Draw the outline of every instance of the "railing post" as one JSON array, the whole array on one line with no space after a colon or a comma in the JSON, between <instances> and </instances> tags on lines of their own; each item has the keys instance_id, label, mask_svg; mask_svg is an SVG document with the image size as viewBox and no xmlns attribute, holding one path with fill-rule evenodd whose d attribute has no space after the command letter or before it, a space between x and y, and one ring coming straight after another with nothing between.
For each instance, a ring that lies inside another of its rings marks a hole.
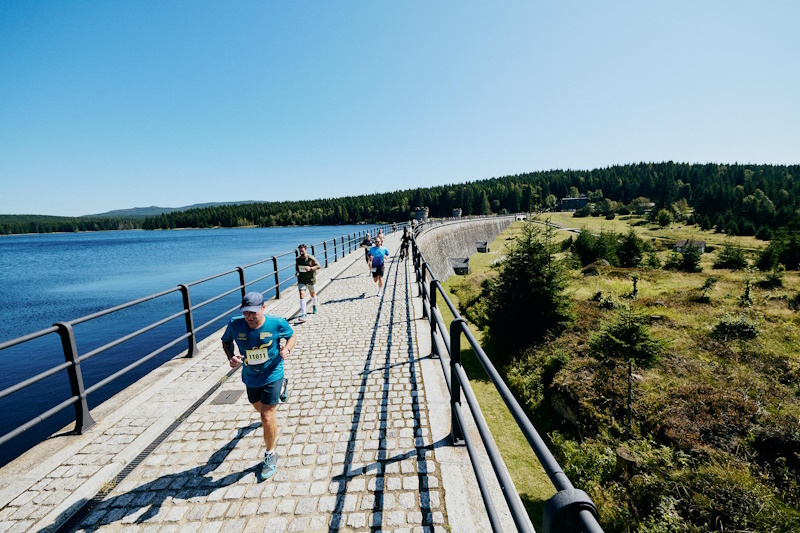
<instances>
[{"instance_id":1,"label":"railing post","mask_svg":"<svg viewBox=\"0 0 800 533\"><path fill-rule=\"evenodd\" d=\"M188 286L181 284L177 287L179 287L183 297L183 302L185 313L185 317L187 332L189 334L188 341L188 350L187 357L191 358L192 356L198 352L196 341L196 335L195 335L189 290Z\"/></svg>"},{"instance_id":2,"label":"railing post","mask_svg":"<svg viewBox=\"0 0 800 533\"><path fill-rule=\"evenodd\" d=\"M461 403L461 387L456 368L461 365L461 328L465 321L463 318L457 318L452 321L450 325L450 358L451 394L450 405L451 403L451 429L450 440L453 445L459 445L464 444L464 437L463 428L461 427L455 414L455 409L460 409Z\"/></svg>"},{"instance_id":3,"label":"railing post","mask_svg":"<svg viewBox=\"0 0 800 533\"><path fill-rule=\"evenodd\" d=\"M437 329L436 315L434 311L437 305L437 279L432 279L429 285L430 299L430 318L429 316L431 336L432 356L438 358L440 355L437 349L437 345L435 337ZM425 307L423 304L423 314Z\"/></svg>"},{"instance_id":4,"label":"railing post","mask_svg":"<svg viewBox=\"0 0 800 533\"><path fill-rule=\"evenodd\" d=\"M246 285L245 280L244 271L242 267L236 267L236 271L237 270L239 274L240 287L240 291L241 293L243 299L246 293Z\"/></svg>"},{"instance_id":5,"label":"railing post","mask_svg":"<svg viewBox=\"0 0 800 533\"><path fill-rule=\"evenodd\" d=\"M88 404L82 377L73 330L70 324L66 323L57 323L53 325L58 328L58 333L61 339L65 359L70 365L67 370L70 382L71 394L79 398L79 402L75 403L76 423L74 431L78 434L82 434L87 430L96 424L89 411Z\"/></svg>"},{"instance_id":6,"label":"railing post","mask_svg":"<svg viewBox=\"0 0 800 533\"><path fill-rule=\"evenodd\" d=\"M311 255L314 256L315 256L315 248L313 244L311 246Z\"/></svg>"},{"instance_id":7,"label":"railing post","mask_svg":"<svg viewBox=\"0 0 800 533\"><path fill-rule=\"evenodd\" d=\"M327 269L328 265L328 258L326 241L323 241L323 246L325 262L325 266Z\"/></svg>"},{"instance_id":8,"label":"railing post","mask_svg":"<svg viewBox=\"0 0 800 533\"><path fill-rule=\"evenodd\" d=\"M352 247L352 239L350 234L348 234L348 252L349 254L352 250L351 245Z\"/></svg>"},{"instance_id":9,"label":"railing post","mask_svg":"<svg viewBox=\"0 0 800 533\"><path fill-rule=\"evenodd\" d=\"M280 299L280 286L278 269L277 258L274 256L271 257L273 263L274 273L275 285L276 295L276 299Z\"/></svg>"},{"instance_id":10,"label":"railing post","mask_svg":"<svg viewBox=\"0 0 800 533\"><path fill-rule=\"evenodd\" d=\"M336 239L335 236L333 240L334 248L334 262L337 262L338 260L338 255Z\"/></svg>"}]
</instances>

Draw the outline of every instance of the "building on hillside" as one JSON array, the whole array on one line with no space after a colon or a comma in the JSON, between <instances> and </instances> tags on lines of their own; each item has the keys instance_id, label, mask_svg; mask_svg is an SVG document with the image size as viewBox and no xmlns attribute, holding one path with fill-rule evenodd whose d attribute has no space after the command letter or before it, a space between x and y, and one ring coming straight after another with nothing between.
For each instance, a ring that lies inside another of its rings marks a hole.
<instances>
[{"instance_id":1,"label":"building on hillside","mask_svg":"<svg viewBox=\"0 0 800 533\"><path fill-rule=\"evenodd\" d=\"M678 240L673 249L674 251L682 253L687 246L692 246L698 248L701 254L705 253L706 241Z\"/></svg>"},{"instance_id":2,"label":"building on hillside","mask_svg":"<svg viewBox=\"0 0 800 533\"><path fill-rule=\"evenodd\" d=\"M581 194L577 197L569 197L561 199L559 205L559 211L575 211L584 207L590 202L585 194Z\"/></svg>"}]
</instances>

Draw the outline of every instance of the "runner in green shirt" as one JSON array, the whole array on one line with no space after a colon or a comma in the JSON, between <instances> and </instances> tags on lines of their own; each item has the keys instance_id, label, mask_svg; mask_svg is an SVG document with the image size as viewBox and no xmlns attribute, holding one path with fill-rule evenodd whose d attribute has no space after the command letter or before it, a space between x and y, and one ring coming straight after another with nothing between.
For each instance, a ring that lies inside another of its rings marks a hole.
<instances>
[{"instance_id":1,"label":"runner in green shirt","mask_svg":"<svg viewBox=\"0 0 800 533\"><path fill-rule=\"evenodd\" d=\"M305 322L307 317L306 308L305 291L308 290L311 298L312 312L317 314L317 303L315 285L316 278L314 272L322 267L319 263L313 256L307 254L307 248L305 244L298 245L298 256L296 259L296 273L300 299L301 315L297 322Z\"/></svg>"}]
</instances>

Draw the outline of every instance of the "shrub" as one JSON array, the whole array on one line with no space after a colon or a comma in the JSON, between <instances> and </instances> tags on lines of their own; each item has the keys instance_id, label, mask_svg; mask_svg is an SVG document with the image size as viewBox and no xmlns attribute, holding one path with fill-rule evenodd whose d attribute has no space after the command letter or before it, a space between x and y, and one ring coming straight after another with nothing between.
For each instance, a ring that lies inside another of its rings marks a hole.
<instances>
[{"instance_id":1,"label":"shrub","mask_svg":"<svg viewBox=\"0 0 800 533\"><path fill-rule=\"evenodd\" d=\"M766 289L778 288L783 286L783 281L785 270L784 266L779 263L767 272L764 279L760 280L758 283L759 286Z\"/></svg>"},{"instance_id":2,"label":"shrub","mask_svg":"<svg viewBox=\"0 0 800 533\"><path fill-rule=\"evenodd\" d=\"M699 247L689 240L683 248L681 252L673 252L663 267L666 269L675 270L692 273L702 271L700 264L701 253Z\"/></svg>"},{"instance_id":3,"label":"shrub","mask_svg":"<svg viewBox=\"0 0 800 533\"><path fill-rule=\"evenodd\" d=\"M713 263L713 269L722 269L741 270L747 266L747 262L742 247L732 243L725 243L723 249Z\"/></svg>"},{"instance_id":4,"label":"shrub","mask_svg":"<svg viewBox=\"0 0 800 533\"><path fill-rule=\"evenodd\" d=\"M711 336L718 340L725 341L737 339L742 340L747 340L756 338L760 332L757 322L750 319L745 313L735 316L725 313L712 328Z\"/></svg>"},{"instance_id":5,"label":"shrub","mask_svg":"<svg viewBox=\"0 0 800 533\"><path fill-rule=\"evenodd\" d=\"M508 361L516 354L531 346L542 342L548 335L562 331L573 319L570 300L566 294L567 282L562 264L555 259L556 245L553 240L554 230L549 227L544 229L526 222L521 233L511 244L505 259L500 264L497 276L488 279L484 287L486 302L486 319L489 341L501 363Z\"/></svg>"},{"instance_id":6,"label":"shrub","mask_svg":"<svg viewBox=\"0 0 800 533\"><path fill-rule=\"evenodd\" d=\"M800 310L800 292L799 292L795 294L795 296L790 299L788 303L790 309L796 311Z\"/></svg>"},{"instance_id":7,"label":"shrub","mask_svg":"<svg viewBox=\"0 0 800 533\"><path fill-rule=\"evenodd\" d=\"M645 244L632 228L628 233L622 236L616 251L616 255L618 259L619 266L627 268L636 267L641 263L644 252Z\"/></svg>"},{"instance_id":8,"label":"shrub","mask_svg":"<svg viewBox=\"0 0 800 533\"><path fill-rule=\"evenodd\" d=\"M655 251L651 251L647 253L647 258L645 261L645 265L650 268L655 269L659 269L662 267L662 263Z\"/></svg>"},{"instance_id":9,"label":"shrub","mask_svg":"<svg viewBox=\"0 0 800 533\"><path fill-rule=\"evenodd\" d=\"M613 449L604 442L588 438L579 443L566 437L557 431L553 431L549 435L553 448L552 452L559 457L565 474L576 487L590 487L613 478L616 465L616 456Z\"/></svg>"},{"instance_id":10,"label":"shrub","mask_svg":"<svg viewBox=\"0 0 800 533\"><path fill-rule=\"evenodd\" d=\"M798 270L800 267L800 232L794 231L792 232L784 232L773 239L760 255L757 264L758 268L763 271L769 270L780 263L784 265L787 270Z\"/></svg>"}]
</instances>

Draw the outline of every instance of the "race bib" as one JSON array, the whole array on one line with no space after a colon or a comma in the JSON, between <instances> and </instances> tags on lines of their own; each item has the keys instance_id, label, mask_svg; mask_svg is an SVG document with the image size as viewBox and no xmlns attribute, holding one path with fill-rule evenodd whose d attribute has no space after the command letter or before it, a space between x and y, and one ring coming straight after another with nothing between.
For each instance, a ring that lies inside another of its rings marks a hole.
<instances>
[{"instance_id":1,"label":"race bib","mask_svg":"<svg viewBox=\"0 0 800 533\"><path fill-rule=\"evenodd\" d=\"M371 271L374 273L378 270L377 269L376 267L372 267Z\"/></svg>"},{"instance_id":2,"label":"race bib","mask_svg":"<svg viewBox=\"0 0 800 533\"><path fill-rule=\"evenodd\" d=\"M269 360L268 349L266 348L259 348L255 349L251 349L246 351L246 356L245 363L249 366L263 364Z\"/></svg>"}]
</instances>

